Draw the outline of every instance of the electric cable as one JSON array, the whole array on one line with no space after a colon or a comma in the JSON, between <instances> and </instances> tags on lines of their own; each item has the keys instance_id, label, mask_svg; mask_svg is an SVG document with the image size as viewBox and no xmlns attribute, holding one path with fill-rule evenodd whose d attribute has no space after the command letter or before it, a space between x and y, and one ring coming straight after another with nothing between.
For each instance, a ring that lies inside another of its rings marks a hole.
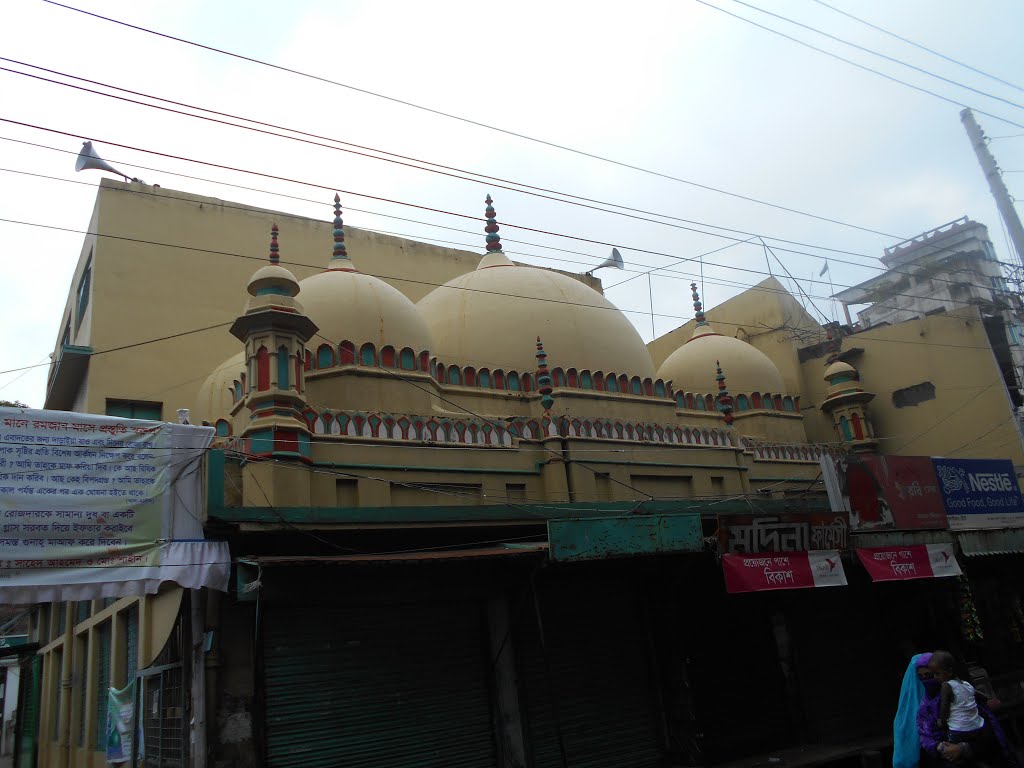
<instances>
[{"instance_id":1,"label":"electric cable","mask_svg":"<svg viewBox=\"0 0 1024 768\"><path fill-rule=\"evenodd\" d=\"M934 91L910 83L876 69L849 59L785 33L729 11L706 0L693 0L698 3L789 40L810 49L909 88L931 96L962 108L969 108L978 113L1018 128L1024 128L1024 124L985 111L940 94ZM52 2L52 0L43 0L43 2Z\"/></svg>"},{"instance_id":2,"label":"electric cable","mask_svg":"<svg viewBox=\"0 0 1024 768\"><path fill-rule=\"evenodd\" d=\"M905 37L890 31L827 3L822 0L812 0L820 5L905 43L983 76L1020 91L1024 91L1022 87L996 76L913 41Z\"/></svg>"}]
</instances>

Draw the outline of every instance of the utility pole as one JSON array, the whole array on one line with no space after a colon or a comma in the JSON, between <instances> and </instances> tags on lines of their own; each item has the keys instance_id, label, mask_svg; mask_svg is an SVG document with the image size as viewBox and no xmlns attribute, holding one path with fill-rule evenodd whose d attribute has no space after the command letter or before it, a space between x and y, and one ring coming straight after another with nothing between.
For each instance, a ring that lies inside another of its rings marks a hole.
<instances>
[{"instance_id":1,"label":"utility pole","mask_svg":"<svg viewBox=\"0 0 1024 768\"><path fill-rule=\"evenodd\" d=\"M989 185L991 193L995 199L998 210L1005 224L1017 255L1017 263L1024 266L1024 228L1007 188L1003 182L1000 170L995 159L988 148L985 135L970 109L964 109L960 114L961 119Z\"/></svg>"}]
</instances>

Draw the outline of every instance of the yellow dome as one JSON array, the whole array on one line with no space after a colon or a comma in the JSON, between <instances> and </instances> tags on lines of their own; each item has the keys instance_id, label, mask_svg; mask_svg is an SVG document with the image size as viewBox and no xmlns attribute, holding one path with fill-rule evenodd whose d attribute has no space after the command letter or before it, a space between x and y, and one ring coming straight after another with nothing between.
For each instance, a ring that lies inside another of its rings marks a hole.
<instances>
[{"instance_id":1,"label":"yellow dome","mask_svg":"<svg viewBox=\"0 0 1024 768\"><path fill-rule=\"evenodd\" d=\"M491 251L476 270L455 278L424 297L417 305L434 339L433 352L443 363L523 372L536 369L536 336L541 336L551 367L621 373L643 377L654 377L653 364L642 338L624 315L605 297L578 280L556 272L511 264L503 253Z\"/></svg>"},{"instance_id":2,"label":"yellow dome","mask_svg":"<svg viewBox=\"0 0 1024 768\"><path fill-rule=\"evenodd\" d=\"M240 381L245 368L245 354L244 350L229 358L217 367L204 382L199 391L195 406L194 420L198 423L206 421L212 424L221 418L229 419L230 412L234 405L232 390L235 380Z\"/></svg>"},{"instance_id":3,"label":"yellow dome","mask_svg":"<svg viewBox=\"0 0 1024 768\"><path fill-rule=\"evenodd\" d=\"M823 378L827 381L831 381L832 377L844 375L854 379L858 379L858 374L855 368L846 362L840 361L836 361L827 367L824 373Z\"/></svg>"},{"instance_id":4,"label":"yellow dome","mask_svg":"<svg viewBox=\"0 0 1024 768\"><path fill-rule=\"evenodd\" d=\"M377 278L349 269L330 269L300 281L299 297L306 314L319 328L318 334L307 344L313 349L328 340L335 345L344 340L352 341L358 348L362 343L371 342L379 349L385 345L392 345L398 350L408 346L417 354L423 351L432 351L431 335L426 324L413 303L401 292Z\"/></svg>"},{"instance_id":5,"label":"yellow dome","mask_svg":"<svg viewBox=\"0 0 1024 768\"><path fill-rule=\"evenodd\" d=\"M658 371L658 377L671 382L674 390L706 393L713 392L717 386L715 379L716 361L720 361L728 390L734 394L759 392L775 394L784 392L785 386L780 372L768 357L748 343L735 338L719 335L706 325L698 327L693 338L669 356Z\"/></svg>"}]
</instances>

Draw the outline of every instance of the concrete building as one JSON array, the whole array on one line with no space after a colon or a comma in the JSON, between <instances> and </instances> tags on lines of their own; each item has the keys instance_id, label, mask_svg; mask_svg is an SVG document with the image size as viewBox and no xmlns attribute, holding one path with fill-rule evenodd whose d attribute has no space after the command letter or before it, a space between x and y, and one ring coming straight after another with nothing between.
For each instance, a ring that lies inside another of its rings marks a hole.
<instances>
[{"instance_id":1,"label":"concrete building","mask_svg":"<svg viewBox=\"0 0 1024 768\"><path fill-rule=\"evenodd\" d=\"M977 306L986 322L992 345L998 356L1016 406L1024 405L1019 389L1024 383L1024 315L1020 297L1010 290L985 226L965 216L888 248L881 260L888 270L858 285L837 293L835 297L843 304L849 322L849 305L870 305L857 313L863 329L900 323L916 318L947 312L956 312L966 306Z\"/></svg>"},{"instance_id":2,"label":"concrete building","mask_svg":"<svg viewBox=\"0 0 1024 768\"><path fill-rule=\"evenodd\" d=\"M185 766L192 743L209 743L193 766L411 765L428 759L447 765L552 768L568 764L657 766L718 763L796 744L876 743L892 722L870 686L836 692L836 657L850 679L900 679L905 647L961 646L993 666L1008 663L958 639L958 585L920 582L897 594L855 577L847 589L729 597L714 551L719 529L745 516L817 515L835 523L819 478L819 458L872 449L884 454L1000 456L1024 466L1013 410L979 307L969 306L831 338L773 278L706 312L693 286L694 321L646 345L592 278L515 264L503 253L496 212L487 198L483 256L345 228L337 201L332 222L318 222L143 185L104 181L74 281L49 380L46 407L164 420L183 406L219 434L206 465L206 532L230 542L237 586L229 595L196 596L171 587L145 599L36 607L32 624L39 695L36 740L18 765L102 766L102 691L139 679L146 765ZM854 544L846 521L830 530L838 550ZM612 526L595 542L578 536L581 525ZM202 663L190 666L187 638L199 637ZM206 681L205 698L185 690L197 673ZM909 544L953 533L907 532ZM657 556L635 542L660 541Z\"/></svg>"}]
</instances>

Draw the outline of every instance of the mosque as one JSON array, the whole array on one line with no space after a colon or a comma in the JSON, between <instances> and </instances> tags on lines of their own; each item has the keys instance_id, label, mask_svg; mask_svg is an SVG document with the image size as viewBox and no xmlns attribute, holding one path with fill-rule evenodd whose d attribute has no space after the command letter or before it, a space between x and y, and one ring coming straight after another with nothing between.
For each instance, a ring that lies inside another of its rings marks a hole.
<instances>
[{"instance_id":1,"label":"mosque","mask_svg":"<svg viewBox=\"0 0 1024 768\"><path fill-rule=\"evenodd\" d=\"M346 229L337 195L331 225L151 187L105 181L75 279L48 386L47 407L165 418L179 407L217 432L206 466L206 536L228 540L235 563L232 593L204 595L170 587L154 597L37 610L32 630L44 657L37 752L39 766L103 764L89 720L105 647L109 685L127 669L197 671L182 643L197 615L205 618L204 694L159 676L153 706L143 704L146 755L158 748L164 765L185 765L187 721L204 728L210 766L441 765L513 768L711 765L800 745L851 745L845 756L884 745L892 717L873 698L889 681L897 692L908 647L965 647L990 665L1019 653L1011 628L981 612L991 639L984 649L960 627L971 582L933 579L895 585L874 585L849 556L855 546L946 542L992 555L949 531L854 532L825 496L821 460L860 454L998 456L1024 464L1013 407L977 308L870 330L816 322L774 277L706 312L696 284L690 286L693 320L648 344L591 277L515 263L504 251L494 201L485 199L483 256ZM813 536L847 558L848 587L727 595L719 559L732 533L770 537ZM169 338L185 313L202 332L126 353L97 354L123 342L125 315L138 318L134 332ZM980 557L971 579L1007 592L992 615L1021 596L1001 575L1021 565ZM70 707L60 708L54 658L85 652ZM121 627L132 610L144 641L102 646L102 626ZM151 231L191 233L182 251L172 258L154 246ZM879 677L881 685L851 689L845 681ZM135 239L105 242L103 231Z\"/></svg>"}]
</instances>

